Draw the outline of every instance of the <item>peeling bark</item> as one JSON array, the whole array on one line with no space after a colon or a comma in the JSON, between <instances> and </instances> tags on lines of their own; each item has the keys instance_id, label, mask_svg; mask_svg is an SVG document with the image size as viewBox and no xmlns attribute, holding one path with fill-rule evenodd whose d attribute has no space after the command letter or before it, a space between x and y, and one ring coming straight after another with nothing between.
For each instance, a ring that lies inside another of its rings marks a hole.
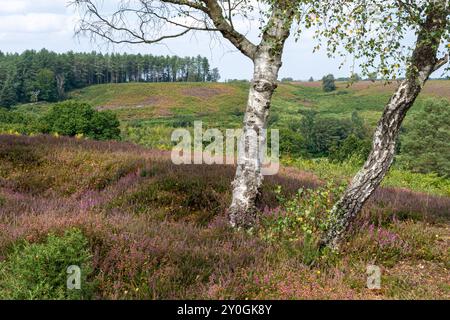
<instances>
[{"instance_id":1,"label":"peeling bark","mask_svg":"<svg viewBox=\"0 0 450 320\"><path fill-rule=\"evenodd\" d=\"M374 134L371 152L363 167L356 175L340 200L336 203L330 215L330 226L321 242L323 246L337 248L353 220L359 213L366 202L377 188L388 171L393 161L396 142L402 122L411 107L431 74L449 61L447 56L442 59L437 59L438 47L447 23L446 10L431 10L419 34L411 60L411 65L408 70L406 78L399 86L386 106Z\"/></svg>"},{"instance_id":2,"label":"peeling bark","mask_svg":"<svg viewBox=\"0 0 450 320\"><path fill-rule=\"evenodd\" d=\"M267 123L272 96L277 86L278 73L281 66L282 53L284 45L289 33L292 22L292 12L279 7L273 13L269 26L265 32L261 43L254 54L254 70L253 79L251 83L241 139L240 143L244 152L238 154L236 175L232 185L233 192L231 205L228 210L231 226L239 228L248 228L254 225L256 218L256 203L264 177L261 172L261 160L259 154L259 138L263 130L267 128Z\"/></svg>"}]
</instances>

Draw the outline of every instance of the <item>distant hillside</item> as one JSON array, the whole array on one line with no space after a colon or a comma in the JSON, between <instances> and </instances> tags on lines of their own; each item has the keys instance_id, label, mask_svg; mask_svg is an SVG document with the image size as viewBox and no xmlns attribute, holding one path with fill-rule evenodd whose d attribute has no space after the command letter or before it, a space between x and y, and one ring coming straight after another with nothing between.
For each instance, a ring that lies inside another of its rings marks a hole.
<instances>
[{"instance_id":1,"label":"distant hillside","mask_svg":"<svg viewBox=\"0 0 450 320\"><path fill-rule=\"evenodd\" d=\"M399 82L395 81L389 83L385 83L381 81L359 81L352 84L350 88L357 91L361 94L382 93L392 93L396 87ZM428 96L434 96L448 98L450 99L450 80L429 80L422 91L421 95ZM319 88L323 84L319 81L315 81L311 82L293 82L293 83L309 87L315 87ZM337 82L338 88L347 88L347 83L343 82Z\"/></svg>"},{"instance_id":2,"label":"distant hillside","mask_svg":"<svg viewBox=\"0 0 450 320\"><path fill-rule=\"evenodd\" d=\"M225 124L229 122L235 122L233 116L244 111L247 98L248 84L237 82L235 83L157 83L150 84L138 83L97 85L72 92L71 97L88 102L102 110L106 109L113 110L119 115L122 120L141 120L152 119L156 117L167 118L192 115L216 119L219 113L222 117L218 120ZM274 98L272 110L283 118L299 117L298 110L314 109L318 112L340 117L350 115L353 110L358 110L365 119L374 124L395 87L394 83L386 85L379 82L359 81L348 88L346 83L338 82L338 90L331 93L324 93L321 89L321 82L304 82L280 83ZM433 80L428 82L419 99L419 106L421 100L432 96L450 98L450 81L440 80Z\"/></svg>"},{"instance_id":3,"label":"distant hillside","mask_svg":"<svg viewBox=\"0 0 450 320\"><path fill-rule=\"evenodd\" d=\"M176 127L192 128L194 121L201 120L204 126L224 129L241 127L247 100L249 83L237 82L227 83L130 83L97 85L70 92L70 98L90 103L99 110L109 110L115 113L121 121L122 139L151 148L168 150L172 148L171 134ZM323 154L305 153L305 145L304 134L300 132L304 115L310 111L315 111L318 118L327 120L320 130L326 131L330 125L344 131L354 112L363 120L364 130L368 139L394 89L394 84L384 85L379 82L360 81L349 87L343 82L337 82L338 90L330 93L323 93L320 82L280 83L274 97L269 120L269 127L281 129L281 157L306 158L320 158L329 156L330 146ZM403 173L399 174L391 185L400 186L407 186L416 190L442 194L450 194L447 182L440 177L430 177L416 178L419 176ZM424 102L431 97L449 97L450 81L432 80L427 85L406 118L404 128L408 130L414 114L424 108ZM47 111L51 104L39 103L23 105L13 108L18 122L25 114L30 123L39 122L38 115ZM26 124L0 124L0 132L26 132ZM348 177L355 173L359 165L348 168L335 166L337 176ZM301 163L301 166L311 167L311 171L330 172L330 164L323 164L324 170L317 161L311 164ZM345 137L336 136L331 132L326 132L329 146L336 142L341 143Z\"/></svg>"},{"instance_id":4,"label":"distant hillside","mask_svg":"<svg viewBox=\"0 0 450 320\"><path fill-rule=\"evenodd\" d=\"M174 126L186 125L196 120L202 120L205 126L224 128L236 128L241 126L246 104L249 84L240 82L233 83L157 83L151 84L135 83L98 85L71 92L71 97L90 103L100 110L111 110L115 112L125 127L132 131L128 137L132 141L152 147L170 144L167 138ZM280 83L274 97L271 112L271 127L286 128L291 122L299 122L302 118L302 112L313 109L323 116L342 119L351 117L352 112L356 111L366 122L369 127L375 127L383 109L394 89L394 84L386 86L377 82L361 81L348 88L345 83L338 83L338 90L330 93L323 93L319 82ZM409 114L413 113L422 108L425 99L435 96L450 97L450 81L430 81ZM153 142L142 136L154 136ZM405 119L405 127L409 122L410 115Z\"/></svg>"}]
</instances>

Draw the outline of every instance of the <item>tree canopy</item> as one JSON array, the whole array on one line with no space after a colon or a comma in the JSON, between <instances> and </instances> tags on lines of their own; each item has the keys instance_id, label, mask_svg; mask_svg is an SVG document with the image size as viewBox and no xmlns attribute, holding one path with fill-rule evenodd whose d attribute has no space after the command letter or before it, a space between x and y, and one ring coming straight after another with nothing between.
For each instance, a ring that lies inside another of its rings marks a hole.
<instances>
[{"instance_id":1,"label":"tree canopy","mask_svg":"<svg viewBox=\"0 0 450 320\"><path fill-rule=\"evenodd\" d=\"M5 54L0 52L0 106L8 107L17 103L44 101L56 101L65 97L67 91L95 84L132 82L176 82L180 81L191 82L218 81L220 77L219 71L215 68L211 68L208 59L200 56L194 57L163 56L123 54L81 53L70 52L58 54L44 49L40 51L28 50L20 54Z\"/></svg>"},{"instance_id":2,"label":"tree canopy","mask_svg":"<svg viewBox=\"0 0 450 320\"><path fill-rule=\"evenodd\" d=\"M401 162L408 168L414 171L424 173L435 172L442 176L450 177L450 126L449 122L450 116L450 101L443 99L441 100L428 100L423 110L414 115L414 125L401 136L401 153L399 157Z\"/></svg>"}]
</instances>

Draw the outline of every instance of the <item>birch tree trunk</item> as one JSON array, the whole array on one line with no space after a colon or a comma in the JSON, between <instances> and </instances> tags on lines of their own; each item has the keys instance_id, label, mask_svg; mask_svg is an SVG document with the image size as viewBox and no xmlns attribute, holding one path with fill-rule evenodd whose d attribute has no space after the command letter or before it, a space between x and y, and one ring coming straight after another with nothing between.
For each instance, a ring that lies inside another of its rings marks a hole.
<instances>
[{"instance_id":1,"label":"birch tree trunk","mask_svg":"<svg viewBox=\"0 0 450 320\"><path fill-rule=\"evenodd\" d=\"M336 204L332 210L330 218L330 226L322 240L322 244L336 249L351 223L361 210L363 206L379 185L391 166L394 156L396 142L402 122L411 107L431 74L449 61L447 56L442 59L437 59L437 54L440 41L447 24L446 17L448 13L443 9L441 10L430 10L426 20L421 28L405 79L400 85L387 104L375 130L371 152L363 167L356 175L342 197Z\"/></svg>"},{"instance_id":2,"label":"birch tree trunk","mask_svg":"<svg viewBox=\"0 0 450 320\"><path fill-rule=\"evenodd\" d=\"M256 218L256 202L259 195L263 179L259 145L263 130L267 128L267 122L273 94L277 86L278 73L281 66L283 48L291 27L293 12L280 6L273 13L267 29L264 33L261 43L257 48L253 61L254 65L254 73L250 88L246 112L244 118L244 124L240 143L243 152L238 153L236 176L232 184L232 203L228 211L231 226L239 228L248 228L255 224Z\"/></svg>"}]
</instances>

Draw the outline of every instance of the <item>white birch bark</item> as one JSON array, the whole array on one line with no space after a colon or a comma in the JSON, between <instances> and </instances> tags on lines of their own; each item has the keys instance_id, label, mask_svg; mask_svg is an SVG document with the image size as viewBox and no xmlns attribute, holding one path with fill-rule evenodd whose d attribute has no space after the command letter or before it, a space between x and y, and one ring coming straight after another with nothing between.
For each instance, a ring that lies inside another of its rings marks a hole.
<instances>
[{"instance_id":1,"label":"white birch bark","mask_svg":"<svg viewBox=\"0 0 450 320\"><path fill-rule=\"evenodd\" d=\"M254 73L250 88L246 112L244 119L244 125L240 143L244 152L238 154L236 175L232 185L232 203L229 209L230 224L234 227L240 227L247 228L253 226L256 220L256 204L263 180L262 169L262 160L260 156L259 143L264 142L258 138L262 136L263 130L267 129L267 122L273 93L277 86L278 73L281 66L282 53L285 41L289 35L292 22L293 11L281 8L277 8L273 13L267 29L264 34L261 44L257 48L254 58Z\"/></svg>"},{"instance_id":2,"label":"white birch bark","mask_svg":"<svg viewBox=\"0 0 450 320\"><path fill-rule=\"evenodd\" d=\"M431 74L448 62L448 55L442 59L437 58L438 49L440 41L447 24L447 10L432 10L418 35L415 49L411 58L411 64L408 70L406 78L400 85L387 104L375 130L371 152L363 167L355 176L342 197L333 208L330 217L330 226L322 240L322 245L337 248L353 220L359 213L366 202L378 187L388 171L394 159L395 147L402 122L411 107Z\"/></svg>"}]
</instances>

